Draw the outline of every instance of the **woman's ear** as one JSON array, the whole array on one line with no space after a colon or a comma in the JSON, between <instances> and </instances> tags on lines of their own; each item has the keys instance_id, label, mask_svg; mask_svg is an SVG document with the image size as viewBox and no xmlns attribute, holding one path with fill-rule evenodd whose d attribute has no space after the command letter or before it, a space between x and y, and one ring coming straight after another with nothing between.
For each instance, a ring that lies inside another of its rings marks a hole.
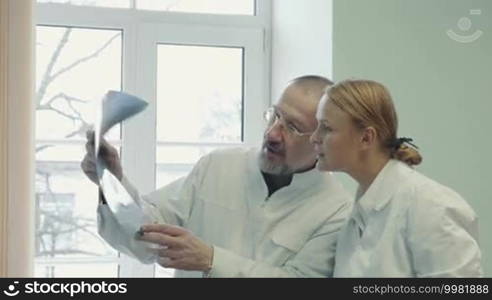
<instances>
[{"instance_id":1,"label":"woman's ear","mask_svg":"<svg viewBox=\"0 0 492 300\"><path fill-rule=\"evenodd\" d=\"M376 144L377 140L377 132L375 128L371 126L362 129L361 140L361 144L363 149L366 149L371 148Z\"/></svg>"}]
</instances>

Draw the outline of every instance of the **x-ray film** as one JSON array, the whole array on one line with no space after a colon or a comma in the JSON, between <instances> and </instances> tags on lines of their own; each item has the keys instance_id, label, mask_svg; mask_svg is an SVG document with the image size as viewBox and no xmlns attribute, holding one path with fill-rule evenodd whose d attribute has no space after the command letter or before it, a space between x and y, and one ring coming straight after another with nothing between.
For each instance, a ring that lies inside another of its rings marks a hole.
<instances>
[{"instance_id":1,"label":"x-ray film","mask_svg":"<svg viewBox=\"0 0 492 300\"><path fill-rule=\"evenodd\" d=\"M143 111L148 106L147 102L132 95L126 93L115 91L108 91L101 103L96 120L95 127L95 142L96 164L97 173L99 180L99 186L105 198L107 205L125 232L130 233L137 233L141 225L152 222L149 218L144 215L142 208L130 195L121 183L108 169L104 161L99 154L99 148L101 144L101 140L106 132L115 125Z\"/></svg>"}]
</instances>

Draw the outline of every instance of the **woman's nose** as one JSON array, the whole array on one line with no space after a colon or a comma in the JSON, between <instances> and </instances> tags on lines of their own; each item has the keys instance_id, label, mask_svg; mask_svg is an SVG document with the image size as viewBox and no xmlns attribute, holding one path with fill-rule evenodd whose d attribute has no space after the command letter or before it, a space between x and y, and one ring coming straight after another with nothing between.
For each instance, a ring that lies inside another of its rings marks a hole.
<instances>
[{"instance_id":1,"label":"woman's nose","mask_svg":"<svg viewBox=\"0 0 492 300\"><path fill-rule=\"evenodd\" d=\"M311 135L309 139L310 143L315 144L319 144L319 141L318 130L316 127L316 129Z\"/></svg>"}]
</instances>

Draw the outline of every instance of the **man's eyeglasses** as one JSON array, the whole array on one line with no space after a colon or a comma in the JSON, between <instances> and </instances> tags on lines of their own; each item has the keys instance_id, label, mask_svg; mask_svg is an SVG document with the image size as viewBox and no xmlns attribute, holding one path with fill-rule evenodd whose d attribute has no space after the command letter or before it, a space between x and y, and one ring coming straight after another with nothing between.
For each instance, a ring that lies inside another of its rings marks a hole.
<instances>
[{"instance_id":1,"label":"man's eyeglasses","mask_svg":"<svg viewBox=\"0 0 492 300\"><path fill-rule=\"evenodd\" d=\"M282 116L280 112L274 107L270 107L269 109L264 112L264 118L267 123L268 128L271 128L278 121L288 134L297 136L301 137L304 136L308 136L312 134L314 132L302 132L297 128L295 124L290 121L286 120L284 116Z\"/></svg>"}]
</instances>

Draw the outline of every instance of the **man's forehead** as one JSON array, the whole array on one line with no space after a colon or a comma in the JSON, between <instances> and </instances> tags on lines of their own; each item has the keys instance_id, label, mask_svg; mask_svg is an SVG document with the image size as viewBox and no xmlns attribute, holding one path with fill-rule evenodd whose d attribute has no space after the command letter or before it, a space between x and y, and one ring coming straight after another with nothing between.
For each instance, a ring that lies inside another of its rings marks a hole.
<instances>
[{"instance_id":1,"label":"man's forehead","mask_svg":"<svg viewBox=\"0 0 492 300\"><path fill-rule=\"evenodd\" d=\"M315 114L318 104L319 99L315 99L314 97L306 95L302 90L297 88L294 86L289 86L284 92L280 98L275 105L281 112L287 115L301 120L314 118Z\"/></svg>"},{"instance_id":2,"label":"man's forehead","mask_svg":"<svg viewBox=\"0 0 492 300\"><path fill-rule=\"evenodd\" d=\"M327 104L328 104L328 98L326 94L324 94L319 102L317 106L316 119L319 120L323 119L324 118L326 113L325 109Z\"/></svg>"}]
</instances>

